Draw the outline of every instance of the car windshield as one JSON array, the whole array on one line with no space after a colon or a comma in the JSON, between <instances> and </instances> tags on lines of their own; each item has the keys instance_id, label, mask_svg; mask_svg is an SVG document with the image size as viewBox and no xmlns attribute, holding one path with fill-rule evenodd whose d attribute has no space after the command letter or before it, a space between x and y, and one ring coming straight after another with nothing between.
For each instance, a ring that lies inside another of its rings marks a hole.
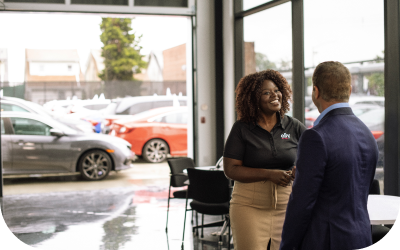
<instances>
[{"instance_id":1,"label":"car windshield","mask_svg":"<svg viewBox=\"0 0 400 250\"><path fill-rule=\"evenodd\" d=\"M116 108L118 106L119 102L113 102L109 104L108 105L104 110L103 108L103 113L108 115L115 114Z\"/></svg>"},{"instance_id":2,"label":"car windshield","mask_svg":"<svg viewBox=\"0 0 400 250\"><path fill-rule=\"evenodd\" d=\"M78 134L78 131L58 121L51 118L49 119L44 119L44 122L54 128L62 130L65 134Z\"/></svg>"},{"instance_id":3,"label":"car windshield","mask_svg":"<svg viewBox=\"0 0 400 250\"><path fill-rule=\"evenodd\" d=\"M48 111L42 106L36 103L32 102L27 102L26 105L27 105L33 109L39 114L49 116L47 117L52 117L52 114Z\"/></svg>"}]
</instances>

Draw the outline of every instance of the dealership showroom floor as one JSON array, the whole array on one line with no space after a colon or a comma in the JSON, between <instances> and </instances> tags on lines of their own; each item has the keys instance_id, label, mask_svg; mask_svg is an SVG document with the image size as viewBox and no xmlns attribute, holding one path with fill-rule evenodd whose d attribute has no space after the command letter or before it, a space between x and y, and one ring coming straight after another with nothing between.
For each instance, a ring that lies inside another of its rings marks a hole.
<instances>
[{"instance_id":1,"label":"dealership showroom floor","mask_svg":"<svg viewBox=\"0 0 400 250\"><path fill-rule=\"evenodd\" d=\"M169 168L167 163L152 164L139 161L135 162L133 168L116 173L112 172L108 178L102 181L92 182L84 181L78 176L49 177L9 178L4 178L3 218L11 232L24 243L35 248L44 250L83 249L87 250L96 249L106 250L143 249L181 249L184 217L185 199L172 199L170 207L168 235L165 231L169 177ZM218 237L213 234L222 228L204 228L204 238L200 238L192 233L191 222L191 212L188 212L185 234L184 249L227 249L228 236L224 235L224 243L223 247L218 247ZM221 220L220 216L206 216L205 223Z\"/></svg>"}]
</instances>

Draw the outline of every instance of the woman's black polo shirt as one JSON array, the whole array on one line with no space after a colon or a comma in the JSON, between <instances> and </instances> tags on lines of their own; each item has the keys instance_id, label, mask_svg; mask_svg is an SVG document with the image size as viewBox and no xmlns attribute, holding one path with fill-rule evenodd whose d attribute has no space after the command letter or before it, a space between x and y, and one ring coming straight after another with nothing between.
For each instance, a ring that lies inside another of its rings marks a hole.
<instances>
[{"instance_id":1,"label":"woman's black polo shirt","mask_svg":"<svg viewBox=\"0 0 400 250\"><path fill-rule=\"evenodd\" d=\"M236 121L232 128L225 145L224 153L224 157L240 160L243 162L243 166L255 168L276 169L286 170L290 169L295 165L297 152L297 147L299 139L302 133L306 128L301 122L294 118L285 115L281 120L280 115L277 115L278 121L271 131L270 133L257 124L247 123L240 121Z\"/></svg>"}]
</instances>

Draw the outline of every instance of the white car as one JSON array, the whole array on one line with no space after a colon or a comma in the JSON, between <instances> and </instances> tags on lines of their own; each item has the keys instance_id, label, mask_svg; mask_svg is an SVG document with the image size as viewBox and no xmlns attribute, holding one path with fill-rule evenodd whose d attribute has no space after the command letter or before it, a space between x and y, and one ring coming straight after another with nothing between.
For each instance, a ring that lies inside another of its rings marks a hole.
<instances>
[{"instance_id":1,"label":"white car","mask_svg":"<svg viewBox=\"0 0 400 250\"><path fill-rule=\"evenodd\" d=\"M350 106L361 104L372 105L378 105L382 107L386 106L385 105L385 97L380 96L376 96L358 95L354 94L350 96L349 103ZM316 108L315 104L313 102L310 106L310 110L315 110Z\"/></svg>"},{"instance_id":2,"label":"white car","mask_svg":"<svg viewBox=\"0 0 400 250\"><path fill-rule=\"evenodd\" d=\"M94 133L94 127L90 122L77 118L68 117L63 113L49 111L42 106L36 103L24 100L19 98L9 97L3 96L5 97L1 97L1 111L4 112L12 111L32 113L38 114L42 116L51 118L56 120L78 131L86 133Z\"/></svg>"},{"instance_id":3,"label":"white car","mask_svg":"<svg viewBox=\"0 0 400 250\"><path fill-rule=\"evenodd\" d=\"M187 97L180 95L156 95L152 96L144 96L128 97L113 101L104 111L102 117L104 120L102 124L102 133L109 133L110 125L114 120L123 119L130 119L133 115L149 110L162 107L169 107L171 106L176 107L183 106L187 106Z\"/></svg>"}]
</instances>

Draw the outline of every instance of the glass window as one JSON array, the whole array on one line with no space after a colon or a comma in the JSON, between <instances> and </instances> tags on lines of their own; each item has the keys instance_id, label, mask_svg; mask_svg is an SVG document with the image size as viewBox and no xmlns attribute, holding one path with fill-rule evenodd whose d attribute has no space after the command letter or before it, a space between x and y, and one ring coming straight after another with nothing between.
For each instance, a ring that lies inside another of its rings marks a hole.
<instances>
[{"instance_id":1,"label":"glass window","mask_svg":"<svg viewBox=\"0 0 400 250\"><path fill-rule=\"evenodd\" d=\"M19 106L13 104L1 103L1 111L10 111L25 112L29 112L29 111Z\"/></svg>"},{"instance_id":2,"label":"glass window","mask_svg":"<svg viewBox=\"0 0 400 250\"><path fill-rule=\"evenodd\" d=\"M60 3L64 4L64 0L4 0L4 2L13 2L30 3Z\"/></svg>"},{"instance_id":3,"label":"glass window","mask_svg":"<svg viewBox=\"0 0 400 250\"><path fill-rule=\"evenodd\" d=\"M244 18L244 43L245 57L244 61L245 67L245 75L259 71L270 69L274 69L280 71L291 71L292 55L291 3L289 2L267 10L248 16Z\"/></svg>"},{"instance_id":4,"label":"glass window","mask_svg":"<svg viewBox=\"0 0 400 250\"><path fill-rule=\"evenodd\" d=\"M81 4L98 5L128 5L128 0L71 0L71 4Z\"/></svg>"},{"instance_id":5,"label":"glass window","mask_svg":"<svg viewBox=\"0 0 400 250\"><path fill-rule=\"evenodd\" d=\"M273 0L243 0L243 10L247 10L255 7L268 2L270 2Z\"/></svg>"},{"instance_id":6,"label":"glass window","mask_svg":"<svg viewBox=\"0 0 400 250\"><path fill-rule=\"evenodd\" d=\"M135 6L149 6L170 7L188 7L188 0L135 0L134 3Z\"/></svg>"},{"instance_id":7,"label":"glass window","mask_svg":"<svg viewBox=\"0 0 400 250\"><path fill-rule=\"evenodd\" d=\"M156 119L155 122L159 122L173 124L187 124L188 120L188 116L187 112L183 113L177 113L166 115L167 116L162 116Z\"/></svg>"},{"instance_id":8,"label":"glass window","mask_svg":"<svg viewBox=\"0 0 400 250\"><path fill-rule=\"evenodd\" d=\"M243 18L244 38L244 62L245 75L269 69L277 70L286 78L290 86L292 86L291 78L285 76L289 75L291 76L292 64L292 26L291 21L292 17L291 12L291 1ZM290 111L287 115L291 115Z\"/></svg>"},{"instance_id":9,"label":"glass window","mask_svg":"<svg viewBox=\"0 0 400 250\"><path fill-rule=\"evenodd\" d=\"M312 84L311 78L315 67L320 63L326 61L338 61L344 64L349 70L352 76L352 92L349 102L355 112L371 131L377 141L379 149L379 158L375 176L380 182L381 193L383 194L384 176L384 165L383 161L384 149L384 108L384 104L384 1L368 0L355 0L351 1L343 0L332 1L304 0L304 50L307 84L308 82L307 94L311 96ZM354 105L379 105L377 109L368 110L358 108ZM311 118L311 111L305 113L306 120ZM362 12L359 7L363 6Z\"/></svg>"},{"instance_id":10,"label":"glass window","mask_svg":"<svg viewBox=\"0 0 400 250\"><path fill-rule=\"evenodd\" d=\"M176 114L178 113L175 114L171 114L164 117L163 122L168 123L176 124L179 123L180 119L181 121L180 116L180 114Z\"/></svg>"},{"instance_id":11,"label":"glass window","mask_svg":"<svg viewBox=\"0 0 400 250\"><path fill-rule=\"evenodd\" d=\"M14 129L14 133L17 135L36 135L49 136L51 127L41 122L35 120L24 118L10 118L11 120L12 125Z\"/></svg>"},{"instance_id":12,"label":"glass window","mask_svg":"<svg viewBox=\"0 0 400 250\"><path fill-rule=\"evenodd\" d=\"M153 108L166 107L173 106L173 101L171 100L169 101L158 101L154 102Z\"/></svg>"},{"instance_id":13,"label":"glass window","mask_svg":"<svg viewBox=\"0 0 400 250\"><path fill-rule=\"evenodd\" d=\"M144 111L149 110L153 108L153 103L151 102L145 102L141 103L137 103L133 105L129 108L129 113L130 115L134 115Z\"/></svg>"}]
</instances>

